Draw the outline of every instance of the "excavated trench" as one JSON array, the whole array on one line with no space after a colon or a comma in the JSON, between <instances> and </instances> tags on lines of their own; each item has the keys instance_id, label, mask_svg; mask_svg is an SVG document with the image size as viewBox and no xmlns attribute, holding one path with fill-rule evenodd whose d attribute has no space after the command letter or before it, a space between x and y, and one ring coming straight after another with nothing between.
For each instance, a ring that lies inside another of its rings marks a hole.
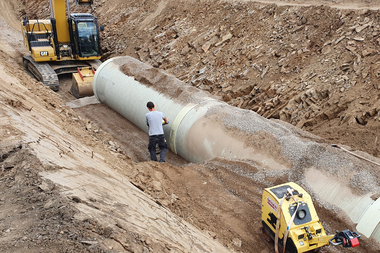
<instances>
[{"instance_id":1,"label":"excavated trench","mask_svg":"<svg viewBox=\"0 0 380 253\"><path fill-rule=\"evenodd\" d=\"M325 144L317 137L280 121L267 120L252 112L238 109L218 103L216 107L212 105L206 105L206 111L202 113L202 108L196 108L203 116L196 116L196 120L186 120L188 131L178 133L185 134L185 141L180 142L184 150L181 156L189 157L193 162L206 161L218 157L232 162L249 160L258 171L266 171L277 177L283 174L287 174L290 180L302 182L302 186L316 195L321 203L334 209L334 205L344 210L353 223L358 224L357 229L368 237L372 236L376 238L380 228L375 224L369 227L365 224L377 217L376 208L377 204L372 197L378 190L377 182L371 177L374 175L373 164L350 155ZM150 66L140 63L132 58L125 57L115 60L116 66L120 66L120 71L116 73L107 71L107 66L112 65L111 69L116 70L113 61L108 61L100 68L94 81L95 92L98 98L104 99L108 105L132 120L140 129L128 122L138 134L132 133L132 140L124 140L123 125L128 123L119 115L113 114L120 122L115 122L113 118L103 119L108 122L106 127L110 133L115 134L117 140L129 147L138 143L141 150L146 150L146 133L142 109L137 110L141 114L141 119L133 112L128 112L129 107L133 108L140 102L143 109L145 104L146 94L166 105L176 101L181 104L199 104L199 99L207 98L207 94L188 94L184 92L189 88L178 80L169 81L172 77L161 71L156 71L152 76ZM130 84L121 66L129 68L128 75L138 80L142 79L149 83L156 81L153 86L140 83L135 81ZM171 152L167 162L183 166L186 162ZM131 151L136 159L149 159L147 153ZM180 95L173 97L165 92L171 91L180 89L184 96ZM171 123L165 131L168 138L174 130ZM113 83L106 96L98 91L107 89L107 85ZM242 177L246 177L250 172L243 169L239 172ZM92 117L99 114L99 110L92 108ZM195 151L192 148L194 139L198 139ZM239 148L239 143L243 140L245 148ZM110 110L99 104L97 108L102 106L102 110ZM126 92L124 87L128 87L132 92ZM170 108L175 110L175 102ZM225 148L232 151L224 153ZM181 160L182 164L178 164L177 159ZM104 111L102 115L111 114ZM96 82L101 79L102 85ZM169 113L175 119L180 113L176 116ZM117 94L126 94L121 97ZM88 117L89 111L84 116ZM361 168L359 173L356 168Z\"/></svg>"},{"instance_id":2,"label":"excavated trench","mask_svg":"<svg viewBox=\"0 0 380 253\"><path fill-rule=\"evenodd\" d=\"M276 126L271 134L263 133L255 137L243 135L239 137L271 150L275 154L284 154L291 164L287 169L270 169L254 160L238 160L218 158L199 163L193 164L168 151L167 164L160 166L150 162L147 150L148 136L133 124L105 105L92 100L83 100L82 107L72 108L82 119L73 118L70 124L75 125L86 118L85 130L97 136L100 129L111 136L106 138L96 137L111 154L115 154L115 163L119 161L119 155L123 157L122 163L126 165L124 169L131 182L154 199L158 204L168 208L177 215L202 230L208 231L212 238L215 238L226 246L245 252L257 252L257 247L266 253L265 246L257 235L257 229L260 225L261 194L263 188L290 181L294 181L304 187L312 196L319 216L328 233L348 228L352 230L360 229L366 237L377 237L380 233L376 223L372 217L379 217L376 212L379 189L379 178L378 167L325 144L322 139L278 120L265 120L263 125ZM126 251L130 246L127 241L139 241L145 247L149 246L149 240L133 233L120 223L116 225L125 229L130 238L126 240L121 234L115 237ZM82 194L80 198L73 198L75 203L82 204L82 208L99 207L93 197L86 199L86 195L79 185L87 179L78 177L76 194ZM60 80L61 89L58 93L65 103L74 102L75 98L70 95L71 76L62 76ZM378 244L363 237L359 252L375 252L379 249ZM59 185L60 178L53 175L52 171L64 171L69 176L71 172L58 167L43 175ZM238 117L230 116L225 119L243 127L252 127L252 121L241 124ZM57 111L54 97L46 93L46 107ZM345 249L329 247L326 252L351 252ZM370 160L378 161L378 159L364 153L358 152ZM97 224L90 219L92 231L98 229ZM272 139L276 132L280 133L280 141ZM71 187L69 179L65 183L67 187ZM121 208L121 204L115 205L115 209ZM162 245L158 248L163 250L166 245ZM71 153L69 149L63 156ZM102 184L100 176L97 183ZM28 85L26 80L23 85ZM111 183L108 189L112 189ZM343 214L339 208L345 211ZM51 148L56 144L52 143ZM89 141L90 145L95 145Z\"/></svg>"},{"instance_id":3,"label":"excavated trench","mask_svg":"<svg viewBox=\"0 0 380 253\"><path fill-rule=\"evenodd\" d=\"M100 128L109 133L114 139L116 143L113 143L116 149L120 148L124 153L132 158L135 163L144 162L150 160L147 147L148 141L148 137L145 132L140 129L117 112L105 105L98 102L98 101L95 97L79 99L81 103L73 96L69 92L71 87L72 81L71 75L62 75L60 78L60 89L58 93L68 105L73 107L73 110L77 112L82 118L87 119L93 123L95 127ZM182 166L188 163L187 161L169 151L167 154L168 163L178 166ZM146 115L140 115L144 118Z\"/></svg>"}]
</instances>

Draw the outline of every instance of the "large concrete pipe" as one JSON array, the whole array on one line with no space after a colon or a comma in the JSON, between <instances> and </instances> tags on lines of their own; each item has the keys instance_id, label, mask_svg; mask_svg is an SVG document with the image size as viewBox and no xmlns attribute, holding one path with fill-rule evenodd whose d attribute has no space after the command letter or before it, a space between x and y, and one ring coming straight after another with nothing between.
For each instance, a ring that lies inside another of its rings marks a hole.
<instances>
[{"instance_id":1,"label":"large concrete pipe","mask_svg":"<svg viewBox=\"0 0 380 253\"><path fill-rule=\"evenodd\" d=\"M171 151L192 162L198 162L217 157L244 159L252 159L259 162L264 166L268 166L272 169L282 169L289 168L290 164L284 156L273 155L273 149L281 149L272 136L267 136L265 143L256 131L251 133L240 129L245 128L256 129L251 124L259 124L248 119L244 120L246 112L230 106L193 87L184 85L184 83L172 76L166 74L157 69L142 63L131 57L117 57L104 62L96 72L93 85L94 93L100 102L105 103L147 133L148 129L145 120L145 115L148 111L145 104L149 101L154 101L157 110L164 112L170 123L164 127L166 137ZM227 119L232 113L236 118ZM265 122L260 122L259 125L265 125ZM259 115L258 120L262 121Z\"/></svg>"},{"instance_id":2,"label":"large concrete pipe","mask_svg":"<svg viewBox=\"0 0 380 253\"><path fill-rule=\"evenodd\" d=\"M322 202L338 206L345 211L352 221L359 224L358 228L367 236L372 236L380 240L380 226L374 225L370 228L366 224L371 220L372 214L365 214L367 210L375 210L378 204L378 200L374 206L374 200L370 197L380 189L375 177L368 177L374 170L373 165L323 143L321 139L281 121L265 119L254 112L233 107L191 86L187 85L176 78L131 57L117 57L106 61L98 69L95 74L93 86L94 92L99 101L108 105L144 131L148 132L145 120L145 115L148 111L145 104L149 101L154 101L157 110L164 112L170 123L164 127L166 137L173 152L192 162L198 162L218 157L237 159L243 159L253 164L259 169L260 173L254 173L237 169L236 171L248 177L252 176L256 180L267 177L285 175L291 180L301 183L304 188L317 194ZM351 197L346 199L343 195Z\"/></svg>"}]
</instances>

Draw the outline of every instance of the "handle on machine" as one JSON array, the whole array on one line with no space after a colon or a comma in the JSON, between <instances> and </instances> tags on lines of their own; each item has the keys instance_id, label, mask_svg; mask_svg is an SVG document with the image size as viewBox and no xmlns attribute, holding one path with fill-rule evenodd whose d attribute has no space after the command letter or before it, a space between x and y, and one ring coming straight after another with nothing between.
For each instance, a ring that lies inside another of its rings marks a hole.
<instances>
[{"instance_id":1,"label":"handle on machine","mask_svg":"<svg viewBox=\"0 0 380 253\"><path fill-rule=\"evenodd\" d=\"M344 230L341 232L337 231L334 237L332 237L329 241L329 243L333 244L334 246L341 245L342 243L343 247L349 248L347 247L354 247L359 246L359 242L358 238L362 237L361 236L361 235L354 231L351 232L351 231L347 229L348 230Z\"/></svg>"}]
</instances>

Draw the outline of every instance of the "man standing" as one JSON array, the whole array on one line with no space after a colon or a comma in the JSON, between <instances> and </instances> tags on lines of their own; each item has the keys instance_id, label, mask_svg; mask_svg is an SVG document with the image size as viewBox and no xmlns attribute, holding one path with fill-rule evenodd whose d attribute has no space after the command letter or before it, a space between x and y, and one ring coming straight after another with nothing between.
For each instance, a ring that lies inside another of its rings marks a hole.
<instances>
[{"instance_id":1,"label":"man standing","mask_svg":"<svg viewBox=\"0 0 380 253\"><path fill-rule=\"evenodd\" d=\"M163 121L168 124L168 121L164 114L164 113L155 110L155 106L153 102L148 102L147 107L150 112L145 115L147 124L149 128L149 143L148 148L150 155L152 161L157 161L156 150L156 144L158 143L159 148L161 152L160 153L160 158L159 162L165 162L166 151L167 149L167 144L164 136Z\"/></svg>"}]
</instances>

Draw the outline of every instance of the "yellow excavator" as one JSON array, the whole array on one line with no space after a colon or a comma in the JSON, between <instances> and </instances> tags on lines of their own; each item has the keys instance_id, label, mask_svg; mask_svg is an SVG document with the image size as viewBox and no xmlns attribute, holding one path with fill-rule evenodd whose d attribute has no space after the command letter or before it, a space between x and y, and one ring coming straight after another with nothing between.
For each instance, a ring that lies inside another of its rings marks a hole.
<instances>
[{"instance_id":1,"label":"yellow excavator","mask_svg":"<svg viewBox=\"0 0 380 253\"><path fill-rule=\"evenodd\" d=\"M50 0L51 18L46 20L30 19L27 13L22 21L22 28L24 43L30 54L23 57L24 66L41 82L55 91L59 91L59 84L58 75L69 73L73 73L73 85L71 90L76 92L72 94L77 97L82 97L81 90L88 90L88 86L93 83L84 77L93 77L94 72L101 64L101 57L99 35L99 30L103 32L103 27L97 25L97 18L88 13L70 13L69 0ZM76 4L88 6L92 4L92 0L76 0ZM83 72L90 73L84 76Z\"/></svg>"}]
</instances>

